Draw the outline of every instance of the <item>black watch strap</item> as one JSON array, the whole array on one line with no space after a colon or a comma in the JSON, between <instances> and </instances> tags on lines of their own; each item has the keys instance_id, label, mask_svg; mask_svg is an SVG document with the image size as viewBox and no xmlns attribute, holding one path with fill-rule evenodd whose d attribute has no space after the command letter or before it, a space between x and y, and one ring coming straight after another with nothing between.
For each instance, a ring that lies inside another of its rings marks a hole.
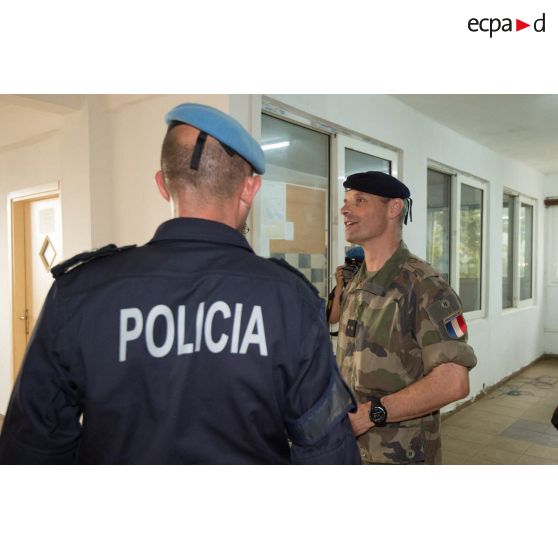
<instances>
[{"instance_id":1,"label":"black watch strap","mask_svg":"<svg viewBox=\"0 0 558 558\"><path fill-rule=\"evenodd\" d=\"M371 401L371 406L369 412L369 417L371 422L377 427L382 427L386 425L388 417L387 411L378 398L373 397L369 400Z\"/></svg>"}]
</instances>

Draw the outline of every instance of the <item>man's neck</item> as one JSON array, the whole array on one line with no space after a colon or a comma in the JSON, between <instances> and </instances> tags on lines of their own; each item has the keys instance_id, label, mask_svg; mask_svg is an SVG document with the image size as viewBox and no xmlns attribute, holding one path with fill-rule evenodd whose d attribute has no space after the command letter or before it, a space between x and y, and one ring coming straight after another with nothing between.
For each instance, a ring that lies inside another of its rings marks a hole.
<instances>
[{"instance_id":1,"label":"man's neck","mask_svg":"<svg viewBox=\"0 0 558 558\"><path fill-rule=\"evenodd\" d=\"M234 207L229 203L230 207L223 205L210 206L205 204L181 203L173 203L172 211L174 217L199 218L219 222L236 229L237 225L235 220L236 214Z\"/></svg>"},{"instance_id":2,"label":"man's neck","mask_svg":"<svg viewBox=\"0 0 558 558\"><path fill-rule=\"evenodd\" d=\"M388 240L382 238L372 239L362 245L365 253L366 271L373 272L379 271L398 249L401 243L401 238L399 237L393 237Z\"/></svg>"}]
</instances>

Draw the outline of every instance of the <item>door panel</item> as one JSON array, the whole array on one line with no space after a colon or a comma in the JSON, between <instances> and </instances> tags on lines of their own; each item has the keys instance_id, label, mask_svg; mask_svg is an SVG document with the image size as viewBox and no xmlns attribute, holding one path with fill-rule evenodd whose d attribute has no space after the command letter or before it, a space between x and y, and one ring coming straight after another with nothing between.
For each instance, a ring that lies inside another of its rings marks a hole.
<instances>
[{"instance_id":1,"label":"door panel","mask_svg":"<svg viewBox=\"0 0 558 558\"><path fill-rule=\"evenodd\" d=\"M53 281L50 269L62 260L62 251L60 217L60 207L58 198L45 199L27 202L26 213L26 274L27 306L29 318L28 330L30 335L33 329L49 289Z\"/></svg>"},{"instance_id":2,"label":"door panel","mask_svg":"<svg viewBox=\"0 0 558 558\"><path fill-rule=\"evenodd\" d=\"M18 371L28 342L53 279L50 271L53 266L62 261L61 209L58 195L31 199L13 200L12 204L13 306L13 362L14 378Z\"/></svg>"}]
</instances>

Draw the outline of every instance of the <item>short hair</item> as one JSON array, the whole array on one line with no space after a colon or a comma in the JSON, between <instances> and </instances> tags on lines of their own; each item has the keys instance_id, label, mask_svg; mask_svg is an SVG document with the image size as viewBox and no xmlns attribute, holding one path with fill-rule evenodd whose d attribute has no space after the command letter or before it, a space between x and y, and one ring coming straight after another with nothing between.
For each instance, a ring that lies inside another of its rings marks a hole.
<instances>
[{"instance_id":1,"label":"short hair","mask_svg":"<svg viewBox=\"0 0 558 558\"><path fill-rule=\"evenodd\" d=\"M252 174L252 168L250 164L237 154L229 155L222 146L215 138L208 136L203 149L198 169L192 169L190 165L195 147L195 143L191 145L184 144L179 138L180 123L172 123L169 127L163 141L161 156L161 167L166 184L173 194L185 189L197 191L201 197L211 197L219 199L230 199L238 188L243 179Z\"/></svg>"}]
</instances>

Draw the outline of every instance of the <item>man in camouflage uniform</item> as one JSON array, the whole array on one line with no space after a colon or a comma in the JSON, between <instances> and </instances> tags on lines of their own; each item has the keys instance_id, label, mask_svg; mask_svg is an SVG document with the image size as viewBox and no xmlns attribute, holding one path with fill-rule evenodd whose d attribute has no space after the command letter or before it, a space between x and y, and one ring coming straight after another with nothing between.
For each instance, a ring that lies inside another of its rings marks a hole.
<instances>
[{"instance_id":1,"label":"man in camouflage uniform","mask_svg":"<svg viewBox=\"0 0 558 558\"><path fill-rule=\"evenodd\" d=\"M337 356L337 362L344 378L351 387L359 404L356 413L350 415L353 432L358 440L362 461L366 464L441 464L440 408L469 394L468 371L476 365L474 350L467 343L467 334L459 297L431 266L410 253L402 239L402 225L411 206L410 193L407 187L395 178L383 173L370 171L349 176L343 185L347 190L342 210L347 241L361 245L365 252L365 260L342 294Z\"/></svg>"}]
</instances>

